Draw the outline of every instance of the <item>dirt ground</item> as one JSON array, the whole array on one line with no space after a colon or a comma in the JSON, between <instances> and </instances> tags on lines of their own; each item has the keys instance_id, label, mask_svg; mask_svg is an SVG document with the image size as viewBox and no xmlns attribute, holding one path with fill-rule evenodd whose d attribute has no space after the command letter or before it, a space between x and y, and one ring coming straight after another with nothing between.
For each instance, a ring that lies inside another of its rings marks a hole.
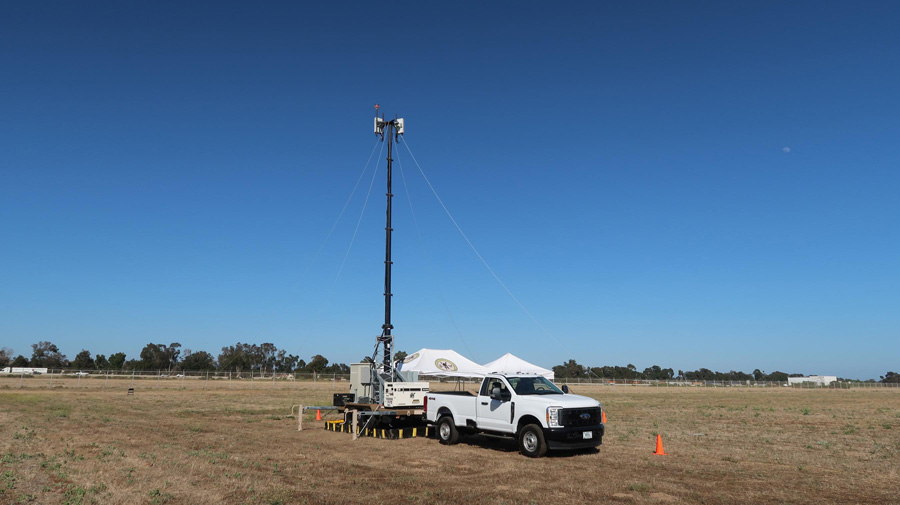
<instances>
[{"instance_id":1,"label":"dirt ground","mask_svg":"<svg viewBox=\"0 0 900 505\"><path fill-rule=\"evenodd\" d=\"M0 503L79 504L307 504L370 503L501 504L617 503L790 504L853 503L900 504L900 390L822 390L581 386L572 391L599 399L608 413L607 435L598 451L553 454L543 459L528 459L517 453L515 443L474 436L451 448L427 438L388 440L365 438L353 441L349 435L327 431L307 413L302 433L291 415L292 404L329 405L332 392L346 392L347 383L312 383L233 385L220 383L137 381L134 395L126 395L129 381L78 382L74 379L56 380L52 389L10 378L0 380ZM656 432L662 435L668 456L653 456Z\"/></svg>"}]
</instances>

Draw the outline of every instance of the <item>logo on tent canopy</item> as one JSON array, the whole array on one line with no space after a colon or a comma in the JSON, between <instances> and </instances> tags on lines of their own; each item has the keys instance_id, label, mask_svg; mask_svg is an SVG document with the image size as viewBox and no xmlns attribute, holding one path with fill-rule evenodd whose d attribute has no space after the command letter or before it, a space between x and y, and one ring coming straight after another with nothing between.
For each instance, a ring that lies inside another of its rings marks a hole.
<instances>
[{"instance_id":1,"label":"logo on tent canopy","mask_svg":"<svg viewBox=\"0 0 900 505\"><path fill-rule=\"evenodd\" d=\"M413 354L406 357L402 362L406 364L411 362L419 357L419 353L413 353Z\"/></svg>"},{"instance_id":2,"label":"logo on tent canopy","mask_svg":"<svg viewBox=\"0 0 900 505\"><path fill-rule=\"evenodd\" d=\"M452 361L442 358L438 358L440 359L435 360L435 365L438 369L449 372L453 372L458 371L457 367Z\"/></svg>"}]
</instances>

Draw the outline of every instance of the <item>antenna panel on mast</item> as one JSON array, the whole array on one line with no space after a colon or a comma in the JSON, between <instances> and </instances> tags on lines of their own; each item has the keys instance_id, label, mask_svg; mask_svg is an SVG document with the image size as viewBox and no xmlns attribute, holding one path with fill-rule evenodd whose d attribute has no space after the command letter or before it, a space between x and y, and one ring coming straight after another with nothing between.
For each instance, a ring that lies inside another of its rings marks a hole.
<instances>
[{"instance_id":1,"label":"antenna panel on mast","mask_svg":"<svg viewBox=\"0 0 900 505\"><path fill-rule=\"evenodd\" d=\"M401 135L404 134L404 120L403 118L399 118L395 120L396 129L397 133Z\"/></svg>"}]
</instances>

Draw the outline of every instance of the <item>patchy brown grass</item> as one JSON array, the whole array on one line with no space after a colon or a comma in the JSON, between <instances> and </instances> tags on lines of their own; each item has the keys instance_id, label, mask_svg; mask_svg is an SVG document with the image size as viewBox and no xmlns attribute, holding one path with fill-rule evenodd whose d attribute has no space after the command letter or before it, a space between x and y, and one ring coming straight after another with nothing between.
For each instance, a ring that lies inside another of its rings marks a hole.
<instances>
[{"instance_id":1,"label":"patchy brown grass","mask_svg":"<svg viewBox=\"0 0 900 505\"><path fill-rule=\"evenodd\" d=\"M292 404L330 404L331 393L346 391L346 383L310 383L235 385L186 381L186 390L177 381L136 381L136 395L125 395L130 381L80 382L68 378L49 387L18 387L24 380L0 379L0 503L81 504L303 504L336 503L537 504L610 502L633 503L793 503L900 503L900 390L665 389L593 386L573 389L603 401L608 413L608 434L598 452L562 453L534 461L517 454L515 444L475 437L454 447L441 446L434 439L351 439L349 435L325 431L308 413L302 433L289 415ZM667 457L651 456L657 431L663 435Z\"/></svg>"}]
</instances>

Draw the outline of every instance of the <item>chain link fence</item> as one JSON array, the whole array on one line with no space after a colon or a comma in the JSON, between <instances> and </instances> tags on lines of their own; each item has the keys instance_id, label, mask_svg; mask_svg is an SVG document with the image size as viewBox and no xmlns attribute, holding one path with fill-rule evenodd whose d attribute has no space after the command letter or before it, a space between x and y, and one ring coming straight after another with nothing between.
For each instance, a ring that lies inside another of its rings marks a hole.
<instances>
[{"instance_id":1,"label":"chain link fence","mask_svg":"<svg viewBox=\"0 0 900 505\"><path fill-rule=\"evenodd\" d=\"M882 388L900 388L900 383L891 383L848 381L834 381L826 385L814 382L806 382L790 384L782 381L759 381L747 380L741 381L671 380L617 379L589 378L565 378L554 381L559 384L592 385L626 386L661 387L708 387L731 388L757 388L788 387L796 389L831 389Z\"/></svg>"},{"instance_id":2,"label":"chain link fence","mask_svg":"<svg viewBox=\"0 0 900 505\"><path fill-rule=\"evenodd\" d=\"M337 390L349 389L349 374L328 373L318 373L242 371L95 371L49 370L45 373L0 373L0 389L19 388L89 388L98 389L123 387L145 389L149 388L216 389L285 389L323 385ZM707 387L720 388L772 388L817 389L900 388L900 383L859 382L855 381L836 381L826 385L809 382L790 385L786 382L768 381L710 381L579 378L561 378L553 381L559 385L651 387L658 388ZM434 383L435 388L465 387L480 383L480 379L424 377L420 379Z\"/></svg>"},{"instance_id":3,"label":"chain link fence","mask_svg":"<svg viewBox=\"0 0 900 505\"><path fill-rule=\"evenodd\" d=\"M45 373L0 373L0 388L88 388L95 389L114 388L157 389L161 388L200 389L260 389L265 388L286 389L320 385L334 387L349 388L349 374L290 373L217 371L95 371L49 370Z\"/></svg>"}]
</instances>

